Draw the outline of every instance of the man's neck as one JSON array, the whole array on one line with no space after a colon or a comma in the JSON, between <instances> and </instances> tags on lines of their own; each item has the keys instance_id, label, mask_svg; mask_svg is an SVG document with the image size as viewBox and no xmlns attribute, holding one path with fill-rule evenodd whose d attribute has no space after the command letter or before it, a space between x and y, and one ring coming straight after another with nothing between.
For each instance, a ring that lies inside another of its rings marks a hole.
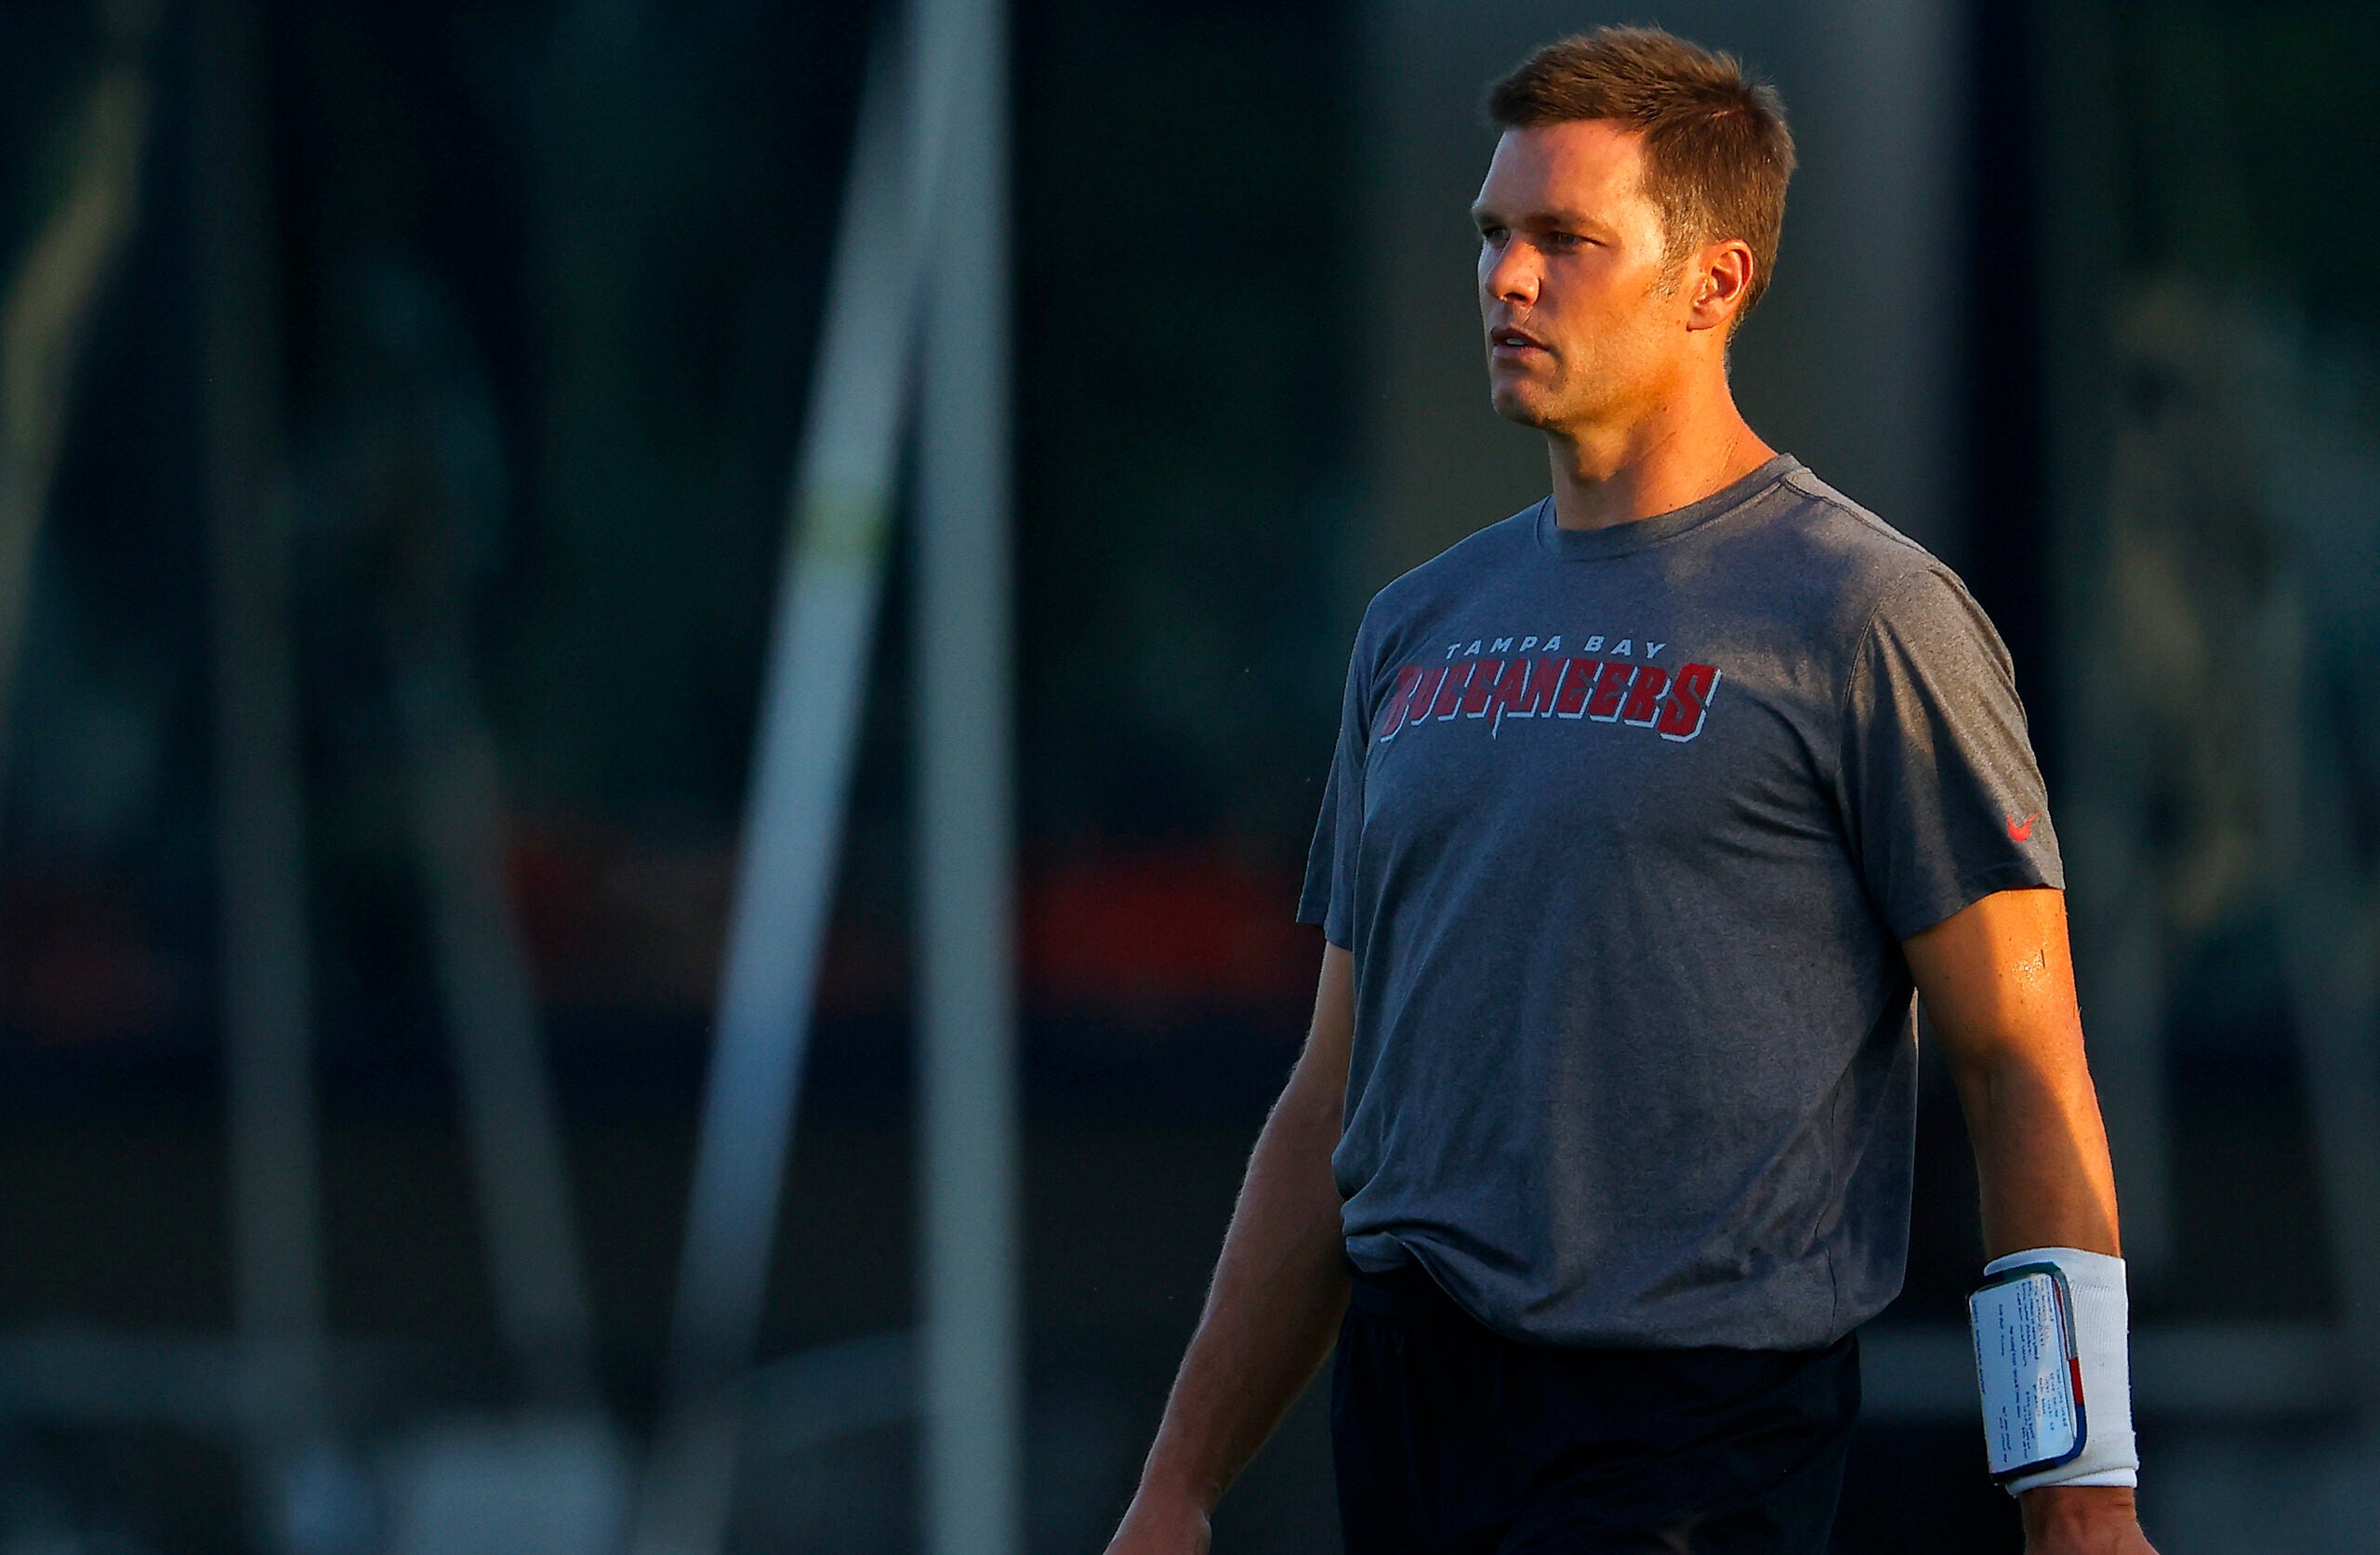
<instances>
[{"instance_id":1,"label":"man's neck","mask_svg":"<svg viewBox=\"0 0 2380 1555\"><path fill-rule=\"evenodd\" d=\"M1637 521L1688 506L1730 485L1774 457L1776 453L1747 425L1725 389L1693 412L1655 416L1628 427L1575 433L1547 432L1556 521L1561 528L1588 530Z\"/></svg>"}]
</instances>

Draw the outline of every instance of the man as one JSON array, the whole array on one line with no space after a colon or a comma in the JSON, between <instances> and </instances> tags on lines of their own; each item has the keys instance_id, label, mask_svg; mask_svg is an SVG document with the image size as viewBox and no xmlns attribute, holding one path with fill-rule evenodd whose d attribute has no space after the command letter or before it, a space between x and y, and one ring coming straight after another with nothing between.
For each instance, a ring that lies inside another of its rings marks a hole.
<instances>
[{"instance_id":1,"label":"man","mask_svg":"<svg viewBox=\"0 0 2380 1555\"><path fill-rule=\"evenodd\" d=\"M1858 1394L1853 1330L1897 1292L1907 1242L1913 1106L1913 988L1954 1067L1977 1154L1988 1248L2068 1280L2091 1429L2082 1456L2013 1470L2030 1550L2138 1555L2113 1182L2074 1006L2055 839L2004 649L1964 589L1938 561L1764 444L1731 400L1726 343L1769 279L1793 153L1777 100L1727 60L1656 31L1608 30L1542 48L1490 92L1501 138L1477 202L1479 295L1494 408L1545 435L1553 494L1390 585L1362 624L1302 912L1328 939L1311 1036L1257 1145L1211 1289L1113 1555L1204 1550L1209 1511L1337 1342L1331 1418L1349 1551L1823 1551Z\"/></svg>"}]
</instances>

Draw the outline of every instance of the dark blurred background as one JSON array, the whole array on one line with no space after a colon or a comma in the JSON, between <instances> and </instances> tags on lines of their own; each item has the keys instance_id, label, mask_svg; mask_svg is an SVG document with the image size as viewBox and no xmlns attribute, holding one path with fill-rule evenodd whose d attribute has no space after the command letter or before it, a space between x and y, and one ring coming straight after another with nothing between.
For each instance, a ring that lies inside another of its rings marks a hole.
<instances>
[{"instance_id":1,"label":"dark blurred background","mask_svg":"<svg viewBox=\"0 0 2380 1555\"><path fill-rule=\"evenodd\" d=\"M886 7L732 0L12 0L0 30L0 1551L595 1549L612 1536L653 1420L786 517L866 62ZM1804 152L1775 289L1739 343L1737 380L1756 426L1960 568L2010 641L2069 850L2084 1007L2126 1200L2147 1525L2165 1551L2380 1549L2380 9L2342 0L1701 0L1619 13L1522 0L1020 0L1011 22L1026 1530L1033 1551L1095 1551L1130 1490L1260 1121L1297 1049L1321 941L1290 921L1355 620L1382 582L1541 491L1542 455L1481 394L1465 207L1493 140L1475 112L1482 84L1538 41L1601 20L1652 20L1743 56L1782 88ZM875 660L762 1343L780 1383L745 1441L730 1548L907 1551L921 1538L900 1337L914 1324L908 571L897 548ZM304 889L259 953L304 989L332 1402L273 1521L244 1488L225 1053L244 857L297 856ZM540 1415L503 1339L456 1069L456 917L472 878L424 827L422 774L453 750L491 752L496 809L478 820L512 929L493 964L522 984L560 1117L593 1325L594 1395ZM2014 1516L1982 1477L1960 1301L1980 1257L1956 1103L1930 1065L1909 1291L1875 1326L1840 1549L2014 1550ZM1224 1504L1224 1555L1336 1548L1326 1440L1310 1397ZM226 820L228 730L257 716L296 753L276 807ZM271 492L286 564L244 569L208 504L242 470Z\"/></svg>"}]
</instances>

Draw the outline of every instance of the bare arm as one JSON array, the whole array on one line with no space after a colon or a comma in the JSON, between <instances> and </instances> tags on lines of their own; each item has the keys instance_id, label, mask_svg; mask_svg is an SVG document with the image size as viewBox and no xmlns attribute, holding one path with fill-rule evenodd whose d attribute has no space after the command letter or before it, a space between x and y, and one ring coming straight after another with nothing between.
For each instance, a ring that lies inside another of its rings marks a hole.
<instances>
[{"instance_id":1,"label":"bare arm","mask_svg":"<svg viewBox=\"0 0 2380 1555\"><path fill-rule=\"evenodd\" d=\"M2102 1118L2086 1063L2069 954L2063 892L2043 889L1995 892L1903 942L1909 965L1960 1092L1977 1166L1987 1253L1990 1258L2031 1247L2062 1246L2121 1256L2113 1179ZM2029 1550L2146 1552L2129 1488L2051 1485L2020 1496Z\"/></svg>"},{"instance_id":2,"label":"bare arm","mask_svg":"<svg viewBox=\"0 0 2380 1555\"><path fill-rule=\"evenodd\" d=\"M1921 997L1957 1082L1976 1155L1988 1257L2039 1246L2064 1245L2120 1257L2116 1203L2106 1136L2085 1058L2069 951L2063 894L2055 890L1996 892L1906 942L1904 949Z\"/></svg>"},{"instance_id":3,"label":"bare arm","mask_svg":"<svg viewBox=\"0 0 2380 1555\"><path fill-rule=\"evenodd\" d=\"M1207 1518L1224 1490L1257 1450L1327 1358L1347 1296L1338 1194L1329 1162L1339 1138L1354 1025L1352 959L1345 950L1326 946L1314 1021L1303 1050L1255 1146L1206 1303L1171 1391L1134 1499L1110 1548L1111 1555L1185 1555L1207 1548Z\"/></svg>"}]
</instances>

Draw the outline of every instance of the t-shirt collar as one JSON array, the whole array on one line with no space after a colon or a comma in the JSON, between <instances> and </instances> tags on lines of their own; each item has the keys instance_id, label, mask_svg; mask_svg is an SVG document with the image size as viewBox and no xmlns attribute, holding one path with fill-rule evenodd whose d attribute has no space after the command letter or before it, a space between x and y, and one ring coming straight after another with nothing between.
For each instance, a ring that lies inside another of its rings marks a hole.
<instances>
[{"instance_id":1,"label":"t-shirt collar","mask_svg":"<svg viewBox=\"0 0 2380 1555\"><path fill-rule=\"evenodd\" d=\"M1557 524L1551 494L1540 504L1534 521L1540 546L1549 556L1567 560L1597 560L1619 556L1662 544L1745 506L1788 474L1802 468L1793 455L1780 453L1727 486L1687 506L1640 520L1588 530L1563 529Z\"/></svg>"}]
</instances>

